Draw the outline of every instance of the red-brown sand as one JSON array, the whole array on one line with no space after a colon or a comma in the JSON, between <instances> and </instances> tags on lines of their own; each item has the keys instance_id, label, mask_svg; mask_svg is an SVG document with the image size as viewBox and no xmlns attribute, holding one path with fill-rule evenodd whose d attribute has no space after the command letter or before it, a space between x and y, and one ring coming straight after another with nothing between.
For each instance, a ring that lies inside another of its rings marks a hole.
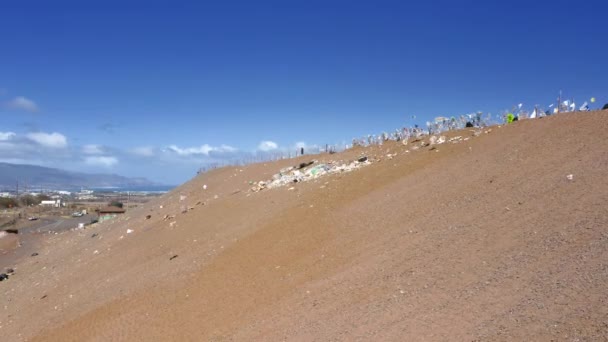
<instances>
[{"instance_id":1,"label":"red-brown sand","mask_svg":"<svg viewBox=\"0 0 608 342\"><path fill-rule=\"evenodd\" d=\"M170 193L118 219L81 231L66 232L46 237L36 257L25 256L14 264L15 274L0 284L0 335L3 341L353 341L491 341L599 341L608 339L608 111L557 115L484 130L480 136L473 136L474 129L448 133L448 137L460 135L470 140L411 150L414 144L388 143L381 147L355 148L343 153L313 157L322 160L352 160L364 154L374 160L373 164L349 173L328 176L312 181L251 194L249 181L268 180L280 169L311 157L215 170L199 176ZM194 208L186 213L179 212L183 206Z\"/></svg>"}]
</instances>

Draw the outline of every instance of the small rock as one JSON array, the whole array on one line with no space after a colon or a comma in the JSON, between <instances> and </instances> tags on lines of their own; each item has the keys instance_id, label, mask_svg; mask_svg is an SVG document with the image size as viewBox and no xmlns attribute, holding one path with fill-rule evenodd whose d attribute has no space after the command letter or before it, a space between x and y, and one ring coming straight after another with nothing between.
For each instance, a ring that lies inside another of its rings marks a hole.
<instances>
[{"instance_id":1,"label":"small rock","mask_svg":"<svg viewBox=\"0 0 608 342\"><path fill-rule=\"evenodd\" d=\"M131 229L127 229L126 233L129 234L133 233L135 231Z\"/></svg>"},{"instance_id":2,"label":"small rock","mask_svg":"<svg viewBox=\"0 0 608 342\"><path fill-rule=\"evenodd\" d=\"M33 257L40 255L38 254L40 253L35 252L30 255Z\"/></svg>"},{"instance_id":3,"label":"small rock","mask_svg":"<svg viewBox=\"0 0 608 342\"><path fill-rule=\"evenodd\" d=\"M6 271L6 275L7 274L9 275L14 273L15 272L14 269L10 268L9 267Z\"/></svg>"},{"instance_id":4,"label":"small rock","mask_svg":"<svg viewBox=\"0 0 608 342\"><path fill-rule=\"evenodd\" d=\"M172 260L178 257L178 255L176 254L172 256L171 256L169 260Z\"/></svg>"},{"instance_id":5,"label":"small rock","mask_svg":"<svg viewBox=\"0 0 608 342\"><path fill-rule=\"evenodd\" d=\"M146 219L150 219L151 217L151 215L147 215L146 218Z\"/></svg>"},{"instance_id":6,"label":"small rock","mask_svg":"<svg viewBox=\"0 0 608 342\"><path fill-rule=\"evenodd\" d=\"M94 238L98 236L98 235L99 234L95 233L91 235L91 238Z\"/></svg>"},{"instance_id":7,"label":"small rock","mask_svg":"<svg viewBox=\"0 0 608 342\"><path fill-rule=\"evenodd\" d=\"M313 161L309 161L311 162L305 162L301 163L298 165L298 169L301 169L311 165L315 162Z\"/></svg>"}]
</instances>

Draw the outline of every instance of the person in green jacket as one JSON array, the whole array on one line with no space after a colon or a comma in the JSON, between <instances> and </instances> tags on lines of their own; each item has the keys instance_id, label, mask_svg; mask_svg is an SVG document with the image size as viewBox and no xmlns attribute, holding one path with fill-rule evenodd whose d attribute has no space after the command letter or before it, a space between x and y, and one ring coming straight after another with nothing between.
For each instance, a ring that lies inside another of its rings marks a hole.
<instances>
[{"instance_id":1,"label":"person in green jacket","mask_svg":"<svg viewBox=\"0 0 608 342\"><path fill-rule=\"evenodd\" d=\"M514 114L510 113L508 113L506 117L507 123L511 123L513 122L515 117Z\"/></svg>"}]
</instances>

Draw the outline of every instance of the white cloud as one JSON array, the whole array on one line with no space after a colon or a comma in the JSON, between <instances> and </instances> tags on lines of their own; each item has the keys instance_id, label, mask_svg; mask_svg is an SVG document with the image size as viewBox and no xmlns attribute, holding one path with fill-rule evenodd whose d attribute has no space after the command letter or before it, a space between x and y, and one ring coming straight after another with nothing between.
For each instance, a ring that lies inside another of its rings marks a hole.
<instances>
[{"instance_id":1,"label":"white cloud","mask_svg":"<svg viewBox=\"0 0 608 342\"><path fill-rule=\"evenodd\" d=\"M278 149L278 144L272 141L263 141L258 145L258 149L262 151L269 151Z\"/></svg>"},{"instance_id":2,"label":"white cloud","mask_svg":"<svg viewBox=\"0 0 608 342\"><path fill-rule=\"evenodd\" d=\"M43 146L53 148L63 148L67 146L67 140L65 136L59 133L55 132L51 133L37 132L35 133L29 133L25 136L29 139Z\"/></svg>"},{"instance_id":3,"label":"white cloud","mask_svg":"<svg viewBox=\"0 0 608 342\"><path fill-rule=\"evenodd\" d=\"M155 152L153 147L145 146L143 147L139 147L133 148L130 152L133 154L140 156L146 157L150 157L155 155Z\"/></svg>"},{"instance_id":4,"label":"white cloud","mask_svg":"<svg viewBox=\"0 0 608 342\"><path fill-rule=\"evenodd\" d=\"M97 155L104 154L103 148L99 145L93 144L90 144L82 146L82 151L84 154L91 155Z\"/></svg>"},{"instance_id":5,"label":"white cloud","mask_svg":"<svg viewBox=\"0 0 608 342\"><path fill-rule=\"evenodd\" d=\"M175 145L171 145L167 147L167 150L175 153L181 156L203 155L208 156L212 152L225 153L229 153L234 152L238 149L227 145L222 145L218 147L211 146L207 144L204 144L199 147L195 147L181 148Z\"/></svg>"},{"instance_id":6,"label":"white cloud","mask_svg":"<svg viewBox=\"0 0 608 342\"><path fill-rule=\"evenodd\" d=\"M89 157L85 157L85 163L89 165L97 166L110 167L118 163L118 159L112 156L87 156Z\"/></svg>"},{"instance_id":7,"label":"white cloud","mask_svg":"<svg viewBox=\"0 0 608 342\"><path fill-rule=\"evenodd\" d=\"M37 104L33 101L25 97L19 96L8 102L8 106L12 108L17 109L23 110L31 112L37 112L38 108Z\"/></svg>"},{"instance_id":8,"label":"white cloud","mask_svg":"<svg viewBox=\"0 0 608 342\"><path fill-rule=\"evenodd\" d=\"M10 140L17 135L13 132L0 132L0 141L6 141Z\"/></svg>"},{"instance_id":9,"label":"white cloud","mask_svg":"<svg viewBox=\"0 0 608 342\"><path fill-rule=\"evenodd\" d=\"M219 152L236 152L237 150L237 149L233 147L228 145L222 144L219 148L215 149Z\"/></svg>"}]
</instances>

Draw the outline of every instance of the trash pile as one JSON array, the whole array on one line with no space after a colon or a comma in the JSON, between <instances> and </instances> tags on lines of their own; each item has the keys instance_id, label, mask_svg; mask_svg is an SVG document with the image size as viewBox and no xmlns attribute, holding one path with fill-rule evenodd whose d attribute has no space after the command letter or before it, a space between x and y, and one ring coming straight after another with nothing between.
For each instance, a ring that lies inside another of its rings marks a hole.
<instances>
[{"instance_id":1,"label":"trash pile","mask_svg":"<svg viewBox=\"0 0 608 342\"><path fill-rule=\"evenodd\" d=\"M283 168L268 181L262 181L252 184L254 185L250 190L253 192L258 192L264 189L269 189L281 187L289 184L309 181L330 174L349 172L371 164L367 157L362 157L347 164L337 162L319 163L316 160L294 166Z\"/></svg>"}]
</instances>

